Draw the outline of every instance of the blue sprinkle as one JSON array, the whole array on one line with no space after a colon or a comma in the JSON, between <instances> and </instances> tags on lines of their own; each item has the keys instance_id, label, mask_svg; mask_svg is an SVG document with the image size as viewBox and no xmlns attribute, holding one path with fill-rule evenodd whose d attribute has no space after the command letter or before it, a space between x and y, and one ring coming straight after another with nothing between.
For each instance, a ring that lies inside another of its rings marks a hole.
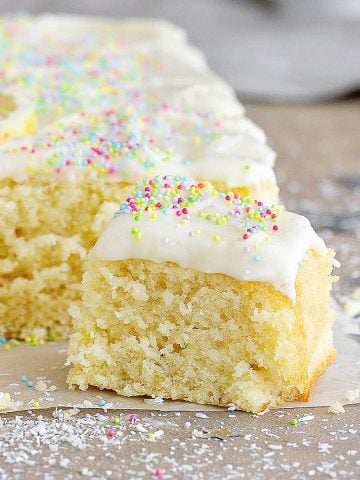
<instances>
[{"instance_id":1,"label":"blue sprinkle","mask_svg":"<svg viewBox=\"0 0 360 480\"><path fill-rule=\"evenodd\" d=\"M6 344L7 342L6 338L4 337L0 337L0 344Z\"/></svg>"},{"instance_id":2,"label":"blue sprinkle","mask_svg":"<svg viewBox=\"0 0 360 480\"><path fill-rule=\"evenodd\" d=\"M257 262L261 260L261 255L257 254L255 256L254 254L253 260Z\"/></svg>"},{"instance_id":3,"label":"blue sprinkle","mask_svg":"<svg viewBox=\"0 0 360 480\"><path fill-rule=\"evenodd\" d=\"M33 387L33 382L32 381L28 381L27 384L28 387Z\"/></svg>"},{"instance_id":4,"label":"blue sprinkle","mask_svg":"<svg viewBox=\"0 0 360 480\"><path fill-rule=\"evenodd\" d=\"M21 381L24 382L28 382L28 379L26 375L22 375L21 377Z\"/></svg>"},{"instance_id":5,"label":"blue sprinkle","mask_svg":"<svg viewBox=\"0 0 360 480\"><path fill-rule=\"evenodd\" d=\"M101 399L98 401L98 405L102 407L102 405L103 407L106 403L104 399Z\"/></svg>"}]
</instances>

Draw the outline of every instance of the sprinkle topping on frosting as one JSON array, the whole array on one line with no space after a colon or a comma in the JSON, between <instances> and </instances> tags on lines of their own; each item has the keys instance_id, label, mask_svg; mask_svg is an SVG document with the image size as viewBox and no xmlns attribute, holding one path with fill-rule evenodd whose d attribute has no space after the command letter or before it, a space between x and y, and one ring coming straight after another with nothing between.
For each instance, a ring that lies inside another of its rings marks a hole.
<instances>
[{"instance_id":1,"label":"sprinkle topping on frosting","mask_svg":"<svg viewBox=\"0 0 360 480\"><path fill-rule=\"evenodd\" d=\"M220 273L242 280L268 282L295 302L296 296L295 283L298 270L308 250L313 249L324 254L326 246L305 217L279 209L274 205L244 197L235 192L217 192L208 181L196 181L188 176L167 175L143 180L130 196L124 201L100 237L90 255L90 259L109 260L125 260L131 258L145 259L157 262L174 262L185 268L191 268L206 273Z\"/></svg>"},{"instance_id":2,"label":"sprinkle topping on frosting","mask_svg":"<svg viewBox=\"0 0 360 480\"><path fill-rule=\"evenodd\" d=\"M158 214L176 216L182 224L191 223L194 214L205 222L210 222L219 227L218 232L213 238L216 242L221 240L221 227L229 224L236 227L239 233L239 237L244 241L261 232L263 241L270 242L269 231L275 232L279 231L278 219L280 209L273 206L267 206L260 201L242 197L237 193L230 192L224 193L217 192L207 181L198 182L186 176L169 176L158 176L153 179L144 179L139 187L126 200L115 214L115 218L121 215L131 215L136 223L140 221L145 216L155 219ZM138 238L139 228L132 228L130 232ZM209 204L209 196L211 196L211 201Z\"/></svg>"}]
</instances>

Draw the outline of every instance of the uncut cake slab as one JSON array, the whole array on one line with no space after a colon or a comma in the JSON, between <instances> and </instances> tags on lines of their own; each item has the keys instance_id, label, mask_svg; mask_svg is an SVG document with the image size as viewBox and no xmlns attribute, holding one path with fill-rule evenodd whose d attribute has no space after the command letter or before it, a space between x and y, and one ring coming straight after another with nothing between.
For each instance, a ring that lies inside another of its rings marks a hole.
<instances>
[{"instance_id":1,"label":"uncut cake slab","mask_svg":"<svg viewBox=\"0 0 360 480\"><path fill-rule=\"evenodd\" d=\"M71 320L67 312L72 303L80 300L80 284L85 256L128 191L142 178L162 174L183 174L201 178L205 175L222 191L233 190L252 197L262 197L271 202L277 202L278 190L273 170L274 152L267 146L264 133L243 115L244 111L230 87L209 70L201 53L187 43L185 34L175 26L159 21L127 20L109 23L88 18L48 16L4 17L0 23L0 55L5 67L0 78L0 128L3 140L0 144L0 203L2 214L0 218L0 333L7 337L27 337L46 338L49 334L66 338L71 330Z\"/></svg>"}]
</instances>

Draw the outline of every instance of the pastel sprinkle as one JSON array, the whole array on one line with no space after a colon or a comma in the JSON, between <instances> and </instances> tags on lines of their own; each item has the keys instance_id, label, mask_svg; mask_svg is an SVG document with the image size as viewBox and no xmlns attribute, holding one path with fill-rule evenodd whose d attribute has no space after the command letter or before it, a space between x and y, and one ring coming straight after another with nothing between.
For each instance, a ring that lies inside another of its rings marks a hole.
<instances>
[{"instance_id":1,"label":"pastel sprinkle","mask_svg":"<svg viewBox=\"0 0 360 480\"><path fill-rule=\"evenodd\" d=\"M298 424L298 420L296 418L292 418L290 421L290 424L294 426L296 426Z\"/></svg>"},{"instance_id":2,"label":"pastel sprinkle","mask_svg":"<svg viewBox=\"0 0 360 480\"><path fill-rule=\"evenodd\" d=\"M34 401L32 404L32 405L34 408L38 408L40 405L41 404L37 401Z\"/></svg>"},{"instance_id":3,"label":"pastel sprinkle","mask_svg":"<svg viewBox=\"0 0 360 480\"><path fill-rule=\"evenodd\" d=\"M136 422L137 418L138 417L134 414L131 414L129 418L129 422L133 424Z\"/></svg>"},{"instance_id":4,"label":"pastel sprinkle","mask_svg":"<svg viewBox=\"0 0 360 480\"><path fill-rule=\"evenodd\" d=\"M120 418L116 416L116 417L113 418L113 424L115 425L119 425L120 423Z\"/></svg>"},{"instance_id":5,"label":"pastel sprinkle","mask_svg":"<svg viewBox=\"0 0 360 480\"><path fill-rule=\"evenodd\" d=\"M160 478L163 476L163 471L162 469L158 467L158 468L155 469L154 473L155 477Z\"/></svg>"},{"instance_id":6,"label":"pastel sprinkle","mask_svg":"<svg viewBox=\"0 0 360 480\"><path fill-rule=\"evenodd\" d=\"M106 401L103 399L99 399L98 404L98 406L102 407L106 405Z\"/></svg>"},{"instance_id":7,"label":"pastel sprinkle","mask_svg":"<svg viewBox=\"0 0 360 480\"><path fill-rule=\"evenodd\" d=\"M261 244L270 241L269 231L279 231L278 218L280 211L274 206L269 206L258 200L252 200L246 197L240 197L239 193L227 192L218 192L211 187L208 182L196 182L188 176L169 175L155 177L151 179L143 179L132 193L120 206L114 217L118 218L124 215L130 215L139 227L144 217L153 218L157 211L165 215L174 215L180 226L190 224L194 215L219 227L219 233L212 235L212 239L215 243L219 243L221 239L221 229L230 223L235 226L239 233L239 240L247 241L254 235L263 234L253 246L254 251L261 251ZM129 230L136 240L142 240L142 231L135 225ZM188 232L189 237L200 236L200 229ZM203 201L209 195L214 196L214 203L210 204ZM257 262L261 261L262 257L259 252L252 259ZM167 238L163 239L165 244L169 243ZM200 208L203 203L205 208ZM216 208L219 203L220 209Z\"/></svg>"}]
</instances>

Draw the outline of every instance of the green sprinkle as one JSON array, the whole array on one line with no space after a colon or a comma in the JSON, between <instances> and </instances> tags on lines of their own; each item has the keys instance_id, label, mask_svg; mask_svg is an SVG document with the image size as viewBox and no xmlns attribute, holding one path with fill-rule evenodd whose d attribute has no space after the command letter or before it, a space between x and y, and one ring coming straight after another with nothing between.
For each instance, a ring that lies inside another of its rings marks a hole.
<instances>
[{"instance_id":1,"label":"green sprinkle","mask_svg":"<svg viewBox=\"0 0 360 480\"><path fill-rule=\"evenodd\" d=\"M290 420L290 424L296 426L298 424L298 420L295 418L293 418Z\"/></svg>"},{"instance_id":2,"label":"green sprinkle","mask_svg":"<svg viewBox=\"0 0 360 480\"><path fill-rule=\"evenodd\" d=\"M58 336L57 332L53 331L49 332L49 333L48 337L50 341L55 341L57 338L57 334Z\"/></svg>"}]
</instances>

